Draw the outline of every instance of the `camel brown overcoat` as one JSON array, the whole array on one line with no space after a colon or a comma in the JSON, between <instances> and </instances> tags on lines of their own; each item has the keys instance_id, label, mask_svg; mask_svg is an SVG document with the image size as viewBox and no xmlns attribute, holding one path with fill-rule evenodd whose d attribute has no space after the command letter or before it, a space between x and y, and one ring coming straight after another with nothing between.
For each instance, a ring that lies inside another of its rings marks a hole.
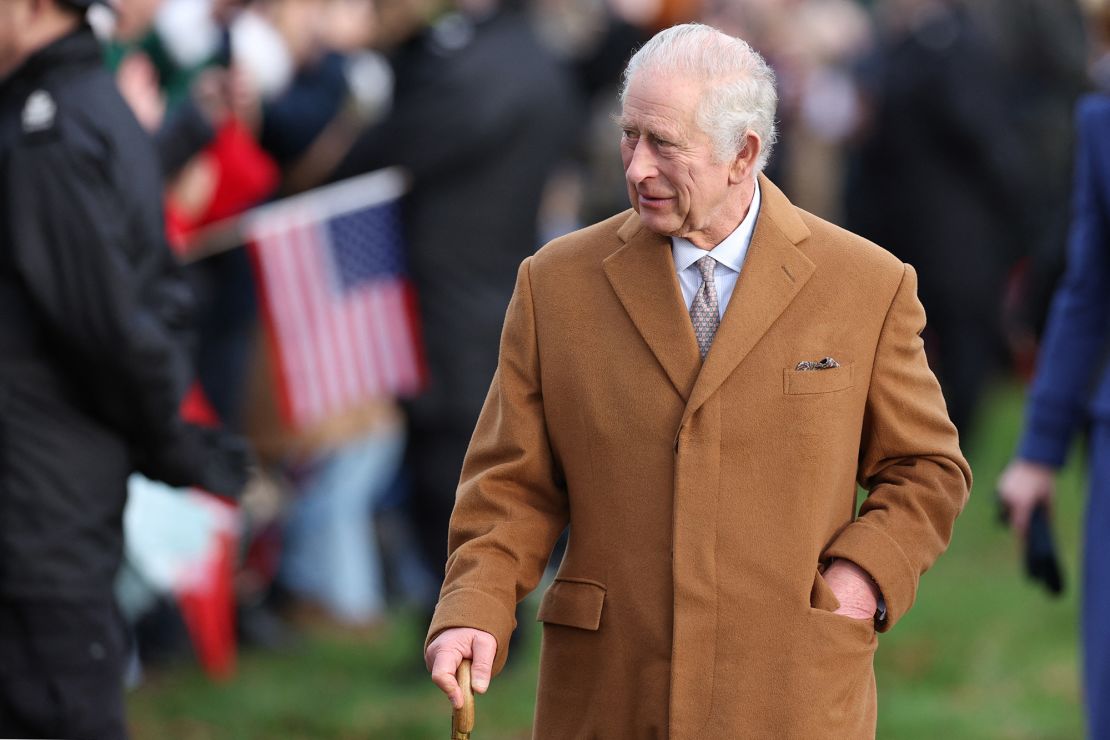
<instances>
[{"instance_id":1,"label":"camel brown overcoat","mask_svg":"<svg viewBox=\"0 0 1110 740\"><path fill-rule=\"evenodd\" d=\"M948 545L954 520L968 497L971 475L919 336L926 323L913 269L879 248L793 206L769 180L761 177L762 203L749 253L711 349L703 364L677 280L669 240L646 229L631 211L554 241L522 264L503 330L499 365L466 458L451 525L446 579L428 639L447 627L466 626L489 631L499 642L495 673L503 666L517 602L536 587L558 534L570 523L568 552L538 609L543 635L534 736L543 740L873 738L877 703L872 661L877 641L874 623L832 614L838 604L818 570L832 558L850 559L873 576L889 609L882 631L895 625L914 602L919 577ZM839 368L797 371L797 363L833 357ZM857 513L857 483L870 493Z\"/></svg>"}]
</instances>

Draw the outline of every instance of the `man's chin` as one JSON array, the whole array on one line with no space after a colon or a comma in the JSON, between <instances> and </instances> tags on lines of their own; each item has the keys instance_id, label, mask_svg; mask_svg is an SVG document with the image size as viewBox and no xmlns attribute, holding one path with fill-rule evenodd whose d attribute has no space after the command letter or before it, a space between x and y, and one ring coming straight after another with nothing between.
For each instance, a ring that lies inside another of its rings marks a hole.
<instances>
[{"instance_id":1,"label":"man's chin","mask_svg":"<svg viewBox=\"0 0 1110 740\"><path fill-rule=\"evenodd\" d=\"M667 236L673 235L677 230L677 226L674 219L665 214L661 214L653 211L647 208L637 207L637 211L644 226L656 233Z\"/></svg>"}]
</instances>

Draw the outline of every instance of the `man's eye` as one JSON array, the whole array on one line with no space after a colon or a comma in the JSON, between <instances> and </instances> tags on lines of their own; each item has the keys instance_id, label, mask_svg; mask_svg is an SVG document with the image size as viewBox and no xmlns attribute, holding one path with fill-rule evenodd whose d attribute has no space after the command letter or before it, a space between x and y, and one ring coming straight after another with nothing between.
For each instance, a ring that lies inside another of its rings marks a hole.
<instances>
[{"instance_id":1,"label":"man's eye","mask_svg":"<svg viewBox=\"0 0 1110 740\"><path fill-rule=\"evenodd\" d=\"M661 148L672 148L674 145L674 143L670 141L656 137L655 136L654 142Z\"/></svg>"},{"instance_id":2,"label":"man's eye","mask_svg":"<svg viewBox=\"0 0 1110 740\"><path fill-rule=\"evenodd\" d=\"M637 139L639 135L637 131L629 129L623 129L622 133L624 139L631 140Z\"/></svg>"}]
</instances>

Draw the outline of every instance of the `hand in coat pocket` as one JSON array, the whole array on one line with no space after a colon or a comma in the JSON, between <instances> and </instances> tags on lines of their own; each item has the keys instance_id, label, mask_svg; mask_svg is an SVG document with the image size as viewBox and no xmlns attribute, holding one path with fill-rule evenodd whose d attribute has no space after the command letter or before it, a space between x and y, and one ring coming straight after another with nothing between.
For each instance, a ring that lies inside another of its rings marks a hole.
<instances>
[{"instance_id":1,"label":"hand in coat pocket","mask_svg":"<svg viewBox=\"0 0 1110 740\"><path fill-rule=\"evenodd\" d=\"M825 571L822 577L839 603L839 607L833 613L863 620L873 620L877 611L880 593L878 588L867 572L853 562L837 558Z\"/></svg>"}]
</instances>

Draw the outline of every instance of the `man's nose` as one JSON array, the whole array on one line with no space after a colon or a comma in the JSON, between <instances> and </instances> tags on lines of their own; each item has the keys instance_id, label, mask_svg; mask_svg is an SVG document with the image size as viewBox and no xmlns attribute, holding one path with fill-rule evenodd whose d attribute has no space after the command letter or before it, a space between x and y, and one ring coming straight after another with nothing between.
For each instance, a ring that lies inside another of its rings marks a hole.
<instances>
[{"instance_id":1,"label":"man's nose","mask_svg":"<svg viewBox=\"0 0 1110 740\"><path fill-rule=\"evenodd\" d=\"M648 143L641 139L635 145L625 171L628 182L637 184L656 174L655 160Z\"/></svg>"}]
</instances>

